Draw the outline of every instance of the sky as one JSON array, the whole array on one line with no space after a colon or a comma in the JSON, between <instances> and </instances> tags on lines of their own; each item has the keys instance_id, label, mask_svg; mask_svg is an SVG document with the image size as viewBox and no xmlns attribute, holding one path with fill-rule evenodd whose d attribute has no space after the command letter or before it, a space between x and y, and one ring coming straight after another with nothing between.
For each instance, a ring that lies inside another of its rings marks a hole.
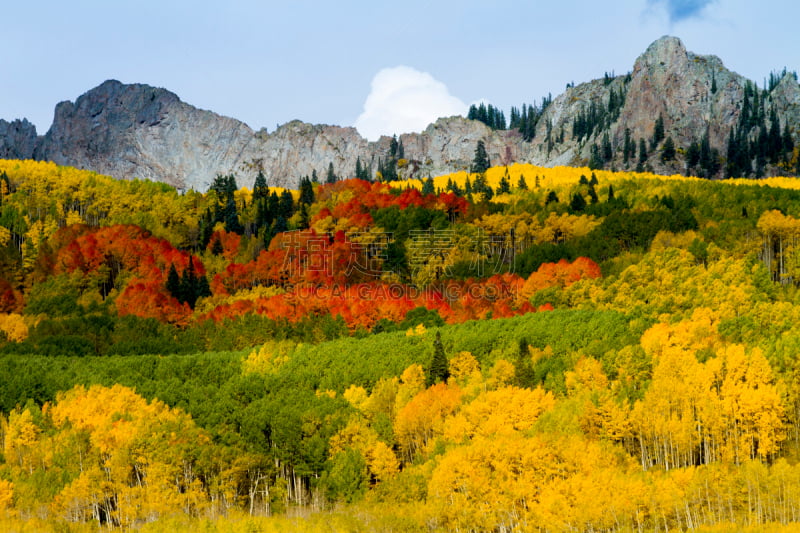
<instances>
[{"instance_id":1,"label":"sky","mask_svg":"<svg viewBox=\"0 0 800 533\"><path fill-rule=\"evenodd\" d=\"M372 1L242 0L217 1L193 0L86 0L7 1L3 7L2 45L0 52L0 119L28 118L42 135L51 126L55 104L75 98L108 79L165 87L190 104L244 121L252 128L274 131L278 125L292 120L357 127L366 137L421 130L438 117L465 114L470 104L484 100L508 112L511 107L540 101L542 96L562 93L566 84L602 77L605 72L627 73L648 45L663 35L679 36L690 51L719 56L728 68L760 83L770 71L785 68L800 71L800 2L793 0L624 0L609 2L566 0L424 1L384 2Z\"/></svg>"}]
</instances>

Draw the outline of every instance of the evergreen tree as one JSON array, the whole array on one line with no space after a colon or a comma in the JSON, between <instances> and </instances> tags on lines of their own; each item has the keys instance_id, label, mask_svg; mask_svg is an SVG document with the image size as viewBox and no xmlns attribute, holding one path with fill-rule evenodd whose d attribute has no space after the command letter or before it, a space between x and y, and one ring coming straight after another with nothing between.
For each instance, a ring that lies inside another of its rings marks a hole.
<instances>
[{"instance_id":1,"label":"evergreen tree","mask_svg":"<svg viewBox=\"0 0 800 533\"><path fill-rule=\"evenodd\" d=\"M662 162L665 162L674 160L676 155L676 151L674 143L671 137L667 137L662 148L661 158Z\"/></svg>"},{"instance_id":2,"label":"evergreen tree","mask_svg":"<svg viewBox=\"0 0 800 533\"><path fill-rule=\"evenodd\" d=\"M281 194L279 198L278 214L283 217L287 220L293 215L295 211L294 200L292 195L290 191L284 190Z\"/></svg>"},{"instance_id":3,"label":"evergreen tree","mask_svg":"<svg viewBox=\"0 0 800 533\"><path fill-rule=\"evenodd\" d=\"M689 175L689 169L693 168L697 166L700 160L700 147L697 142L693 141L689 146L686 152L687 175Z\"/></svg>"},{"instance_id":4,"label":"evergreen tree","mask_svg":"<svg viewBox=\"0 0 800 533\"><path fill-rule=\"evenodd\" d=\"M221 255L224 251L224 249L221 241L218 237L213 242L211 250L212 255L217 256ZM177 272L176 275L177 277Z\"/></svg>"},{"instance_id":5,"label":"evergreen tree","mask_svg":"<svg viewBox=\"0 0 800 533\"><path fill-rule=\"evenodd\" d=\"M490 166L490 162L483 140L478 140L471 170L472 173L483 174Z\"/></svg>"},{"instance_id":6,"label":"evergreen tree","mask_svg":"<svg viewBox=\"0 0 800 533\"><path fill-rule=\"evenodd\" d=\"M584 197L579 193L575 193L572 197L570 204L570 210L573 212L582 212L586 207L586 203Z\"/></svg>"},{"instance_id":7,"label":"evergreen tree","mask_svg":"<svg viewBox=\"0 0 800 533\"><path fill-rule=\"evenodd\" d=\"M598 196L596 192L595 188L593 184L590 184L590 185L588 189L588 193L590 197L590 203L593 204L597 204L598 202Z\"/></svg>"},{"instance_id":8,"label":"evergreen tree","mask_svg":"<svg viewBox=\"0 0 800 533\"><path fill-rule=\"evenodd\" d=\"M648 157L646 144L644 139L640 137L639 142L639 157L637 166L636 171L639 172L643 172L644 168L644 165L647 161L647 157Z\"/></svg>"},{"instance_id":9,"label":"evergreen tree","mask_svg":"<svg viewBox=\"0 0 800 533\"><path fill-rule=\"evenodd\" d=\"M312 169L312 174L311 179L312 183L320 183L317 173L315 169Z\"/></svg>"},{"instance_id":10,"label":"evergreen tree","mask_svg":"<svg viewBox=\"0 0 800 533\"><path fill-rule=\"evenodd\" d=\"M437 330L433 347L433 353L427 378L427 385L430 386L440 382L446 383L449 376L449 364L443 348L439 331Z\"/></svg>"},{"instance_id":11,"label":"evergreen tree","mask_svg":"<svg viewBox=\"0 0 800 533\"><path fill-rule=\"evenodd\" d=\"M664 138L665 134L664 127L664 123L663 116L659 114L659 116L655 123L654 128L653 134L650 145L650 150L654 150L658 145Z\"/></svg>"},{"instance_id":12,"label":"evergreen tree","mask_svg":"<svg viewBox=\"0 0 800 533\"><path fill-rule=\"evenodd\" d=\"M330 162L329 164L327 173L326 178L326 182L327 184L331 184L336 183L337 179L338 179L334 172L333 162Z\"/></svg>"},{"instance_id":13,"label":"evergreen tree","mask_svg":"<svg viewBox=\"0 0 800 533\"><path fill-rule=\"evenodd\" d=\"M301 180L299 190L300 190L299 199L299 204L310 205L314 202L315 198L315 194L313 189L313 185L311 181L308 177L305 177Z\"/></svg>"},{"instance_id":14,"label":"evergreen tree","mask_svg":"<svg viewBox=\"0 0 800 533\"><path fill-rule=\"evenodd\" d=\"M310 225L310 216L307 208L307 204L301 204L299 213L300 212L299 229L308 229Z\"/></svg>"},{"instance_id":15,"label":"evergreen tree","mask_svg":"<svg viewBox=\"0 0 800 533\"><path fill-rule=\"evenodd\" d=\"M524 175L521 174L519 179L518 181L517 188L521 190L528 190L528 186L525 179Z\"/></svg>"},{"instance_id":16,"label":"evergreen tree","mask_svg":"<svg viewBox=\"0 0 800 533\"><path fill-rule=\"evenodd\" d=\"M506 168L506 173L501 179L497 188L497 194L507 194L511 192L510 182L508 178L508 171Z\"/></svg>"},{"instance_id":17,"label":"evergreen tree","mask_svg":"<svg viewBox=\"0 0 800 533\"><path fill-rule=\"evenodd\" d=\"M266 179L262 171L259 172L254 182L253 195L254 201L259 199L266 198L269 193L269 189L267 185Z\"/></svg>"},{"instance_id":18,"label":"evergreen tree","mask_svg":"<svg viewBox=\"0 0 800 533\"><path fill-rule=\"evenodd\" d=\"M423 179L422 194L425 195L435 194L434 182L432 178L428 177L425 181Z\"/></svg>"},{"instance_id":19,"label":"evergreen tree","mask_svg":"<svg viewBox=\"0 0 800 533\"><path fill-rule=\"evenodd\" d=\"M559 203L559 199L555 191L550 190L546 198L545 205L552 203Z\"/></svg>"},{"instance_id":20,"label":"evergreen tree","mask_svg":"<svg viewBox=\"0 0 800 533\"><path fill-rule=\"evenodd\" d=\"M604 165L603 159L601 155L600 150L597 144L592 144L590 157L588 166L591 170L602 169Z\"/></svg>"},{"instance_id":21,"label":"evergreen tree","mask_svg":"<svg viewBox=\"0 0 800 533\"><path fill-rule=\"evenodd\" d=\"M278 233L282 233L288 231L288 227L286 219L282 216L278 216L275 220L273 225L272 230L273 235L277 235Z\"/></svg>"},{"instance_id":22,"label":"evergreen tree","mask_svg":"<svg viewBox=\"0 0 800 533\"><path fill-rule=\"evenodd\" d=\"M613 202L611 201L615 200L615 196L614 192L613 185L609 185L607 200L609 202Z\"/></svg>"},{"instance_id":23,"label":"evergreen tree","mask_svg":"<svg viewBox=\"0 0 800 533\"><path fill-rule=\"evenodd\" d=\"M174 297L180 301L180 278L175 267L173 262L170 267L165 287L170 294Z\"/></svg>"},{"instance_id":24,"label":"evergreen tree","mask_svg":"<svg viewBox=\"0 0 800 533\"><path fill-rule=\"evenodd\" d=\"M717 84L716 80L715 73L712 73L711 92L713 94L715 94L717 91Z\"/></svg>"},{"instance_id":25,"label":"evergreen tree","mask_svg":"<svg viewBox=\"0 0 800 533\"><path fill-rule=\"evenodd\" d=\"M624 133L623 150L623 162L626 166L631 158L632 160L635 156L635 152L636 148L631 136L631 132L629 128L626 128Z\"/></svg>"},{"instance_id":26,"label":"evergreen tree","mask_svg":"<svg viewBox=\"0 0 800 533\"><path fill-rule=\"evenodd\" d=\"M613 151L608 132L605 132L603 136L602 145L602 156L603 160L607 162L612 160L613 155Z\"/></svg>"},{"instance_id":27,"label":"evergreen tree","mask_svg":"<svg viewBox=\"0 0 800 533\"><path fill-rule=\"evenodd\" d=\"M233 196L231 195L227 200L222 213L225 230L229 232L236 233L241 235L245 230L239 220L238 216L237 207Z\"/></svg>"}]
</instances>

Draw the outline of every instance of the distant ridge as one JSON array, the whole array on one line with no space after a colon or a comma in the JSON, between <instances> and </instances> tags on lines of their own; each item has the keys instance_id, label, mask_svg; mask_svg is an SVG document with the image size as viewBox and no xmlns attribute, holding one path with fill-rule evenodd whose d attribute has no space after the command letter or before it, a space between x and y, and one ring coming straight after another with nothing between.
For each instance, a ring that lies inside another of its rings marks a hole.
<instances>
[{"instance_id":1,"label":"distant ridge","mask_svg":"<svg viewBox=\"0 0 800 533\"><path fill-rule=\"evenodd\" d=\"M652 43L636 61L630 74L599 79L568 88L543 111L531 141L524 140L518 131L491 129L479 122L459 117L441 118L422 132L400 135L405 157L396 170L406 177L431 176L468 168L479 140L485 143L492 165L525 162L546 166L591 164L616 169L637 168L670 173L686 173L693 142L698 146L706 139L706 160L689 171L723 178L727 169L731 132L741 131L739 138L756 144L763 125L772 140L776 124L784 143L800 144L800 86L791 72L780 78L769 91L756 88L746 104L755 110L743 127L741 121L746 94L756 85L726 69L719 58L689 53L678 38L665 36ZM110 79L75 100L58 103L51 129L40 137L28 120L0 121L0 158L49 160L122 178L144 178L165 182L180 188L206 190L217 174L235 172L241 185L251 185L258 171L263 171L270 185L295 187L301 177L316 171L322 180L331 164L337 176L352 177L359 162L372 177L380 164L392 159L390 137L368 143L354 128L289 122L271 133L251 130L244 122L190 106L170 91L141 84L124 84ZM749 153L732 170L744 168L768 174L780 172L773 157L760 162L757 154ZM667 137L676 147L675 159L661 157ZM654 140L657 124L664 134ZM646 147L646 156L638 149L643 142Z\"/></svg>"}]
</instances>

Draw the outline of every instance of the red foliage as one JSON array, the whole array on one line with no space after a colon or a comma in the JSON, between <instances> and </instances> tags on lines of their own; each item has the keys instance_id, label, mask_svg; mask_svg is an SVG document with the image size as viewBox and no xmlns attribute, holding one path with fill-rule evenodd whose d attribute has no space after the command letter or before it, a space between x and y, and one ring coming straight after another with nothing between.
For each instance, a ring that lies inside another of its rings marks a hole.
<instances>
[{"instance_id":1,"label":"red foliage","mask_svg":"<svg viewBox=\"0 0 800 533\"><path fill-rule=\"evenodd\" d=\"M238 253L242 236L233 232L228 232L223 229L214 232L212 235L206 248L209 251L213 250L216 242L219 241L222 247L222 256L228 261L233 261Z\"/></svg>"},{"instance_id":2,"label":"red foliage","mask_svg":"<svg viewBox=\"0 0 800 533\"><path fill-rule=\"evenodd\" d=\"M155 281L132 280L118 297L115 302L118 314L122 316L130 314L146 318L155 318L163 322L185 325L191 315L192 311L188 304L179 302L167 292L162 283Z\"/></svg>"},{"instance_id":3,"label":"red foliage","mask_svg":"<svg viewBox=\"0 0 800 533\"><path fill-rule=\"evenodd\" d=\"M120 272L125 271L134 274L134 280L128 283L116 301L118 311L121 315L132 314L177 323L185 323L190 312L187 305L181 304L163 288L171 265L173 264L180 275L189 264L190 254L175 248L167 240L153 237L150 233L134 225L118 225L94 229L77 225L57 231L50 243L54 247L53 258L50 262L53 274L80 272L85 275L95 274L103 267L112 287ZM191 258L197 275L205 276L205 268L199 259Z\"/></svg>"},{"instance_id":4,"label":"red foliage","mask_svg":"<svg viewBox=\"0 0 800 533\"><path fill-rule=\"evenodd\" d=\"M21 312L24 306L24 301L22 293L19 291L14 289L10 283L4 278L0 278L0 313L17 313Z\"/></svg>"}]
</instances>

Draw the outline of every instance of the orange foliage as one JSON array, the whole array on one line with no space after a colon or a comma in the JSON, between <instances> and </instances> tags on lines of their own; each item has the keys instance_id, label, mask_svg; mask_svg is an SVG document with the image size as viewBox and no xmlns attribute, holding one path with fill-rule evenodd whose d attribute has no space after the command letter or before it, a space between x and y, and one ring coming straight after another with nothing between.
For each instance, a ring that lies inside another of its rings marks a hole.
<instances>
[{"instance_id":1,"label":"orange foliage","mask_svg":"<svg viewBox=\"0 0 800 533\"><path fill-rule=\"evenodd\" d=\"M543 263L536 272L532 273L521 288L519 295L520 301L526 301L537 292L544 289L557 286L564 288L582 279L593 279L601 277L600 267L592 260L584 257L580 257L571 263L564 259L556 263Z\"/></svg>"},{"instance_id":2,"label":"orange foliage","mask_svg":"<svg viewBox=\"0 0 800 533\"><path fill-rule=\"evenodd\" d=\"M209 252L214 248L216 241L219 241L223 250L222 254L226 261L233 261L237 254L238 254L242 235L222 229L214 232L211 237L206 248Z\"/></svg>"}]
</instances>

